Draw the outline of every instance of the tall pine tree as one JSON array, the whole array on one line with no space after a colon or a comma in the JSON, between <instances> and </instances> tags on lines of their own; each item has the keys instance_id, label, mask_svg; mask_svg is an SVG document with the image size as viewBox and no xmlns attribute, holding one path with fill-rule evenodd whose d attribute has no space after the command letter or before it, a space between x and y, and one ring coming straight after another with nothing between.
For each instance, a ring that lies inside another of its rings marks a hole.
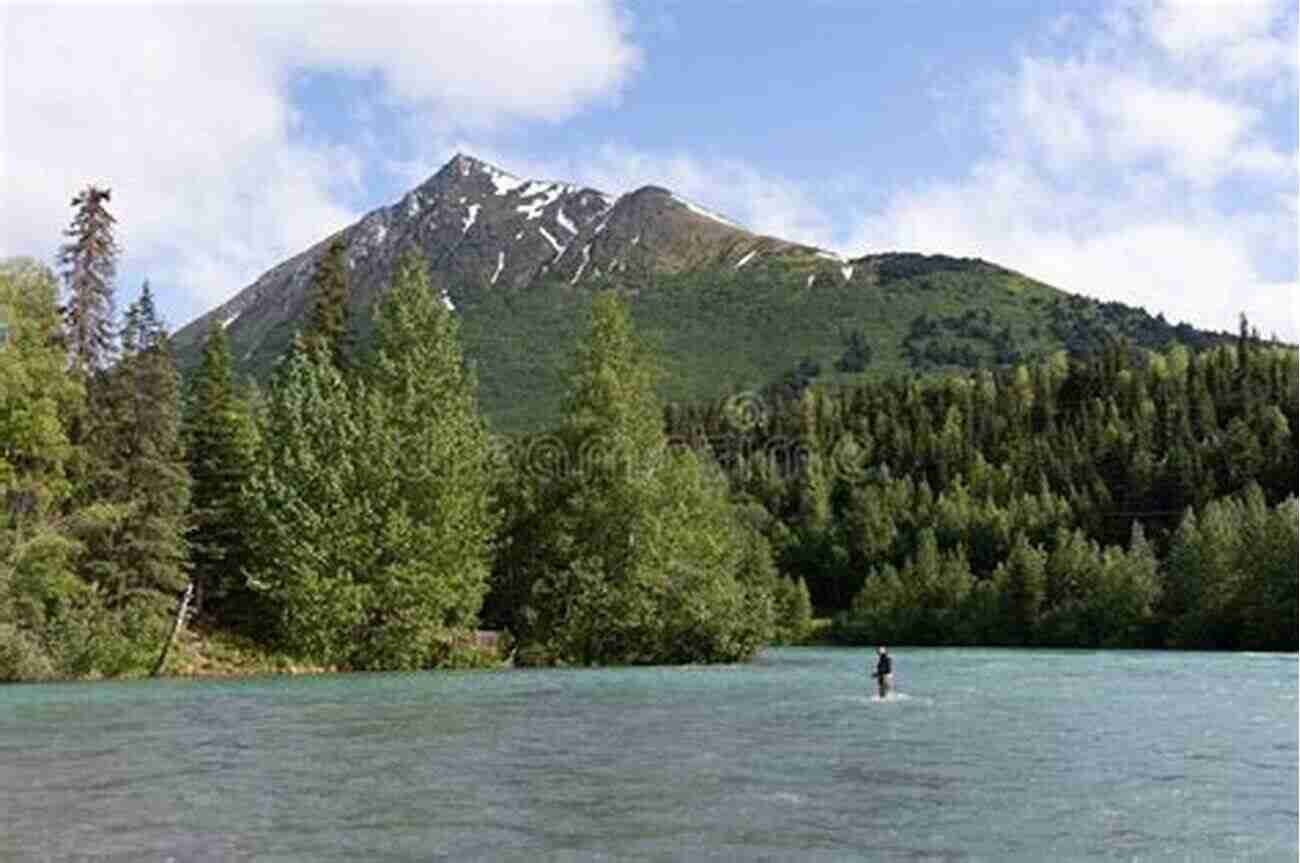
<instances>
[{"instance_id":1,"label":"tall pine tree","mask_svg":"<svg viewBox=\"0 0 1300 863\"><path fill-rule=\"evenodd\" d=\"M180 436L179 381L167 337L147 282L138 300L127 310L122 336L123 352L116 365L102 373L101 406L88 416L86 448L88 461L87 488L90 498L78 517L86 547L82 560L83 573L106 590L112 602L123 605L139 600L162 610L170 604L169 596L184 587L187 579L186 517L190 485Z\"/></svg>"},{"instance_id":2,"label":"tall pine tree","mask_svg":"<svg viewBox=\"0 0 1300 863\"><path fill-rule=\"evenodd\" d=\"M590 330L580 347L564 422L556 441L566 451L568 466L543 478L533 505L541 517L533 524L533 546L513 561L514 595L526 597L529 607L515 617L522 661L542 663L605 663L732 661L750 656L773 635L771 586L755 576L762 569L745 556L746 531L728 497L725 479L716 466L690 451L670 451L662 425L662 410L654 394L654 364L634 335L626 308L613 292L594 298Z\"/></svg>"},{"instance_id":3,"label":"tall pine tree","mask_svg":"<svg viewBox=\"0 0 1300 863\"><path fill-rule=\"evenodd\" d=\"M114 317L114 282L118 251L113 232L115 220L105 207L111 199L111 190L89 185L72 199L71 204L76 210L72 223L65 233L69 240L60 249L58 260L67 294L64 306L65 325L73 367L85 376L105 368L112 358Z\"/></svg>"},{"instance_id":4,"label":"tall pine tree","mask_svg":"<svg viewBox=\"0 0 1300 863\"><path fill-rule=\"evenodd\" d=\"M313 304L302 340L309 346L322 348L330 357L336 368L346 369L352 358L353 347L349 327L348 305L349 297L348 270L345 241L339 236L334 238L317 264L311 281Z\"/></svg>"},{"instance_id":5,"label":"tall pine tree","mask_svg":"<svg viewBox=\"0 0 1300 863\"><path fill-rule=\"evenodd\" d=\"M256 435L248 406L235 389L228 338L219 321L210 324L199 367L191 379L184 428L188 467L192 479L190 545L195 591L195 613L216 612L219 617L237 617L247 610L242 571L250 563L247 545L247 525L242 488L250 475L255 459Z\"/></svg>"}]
</instances>

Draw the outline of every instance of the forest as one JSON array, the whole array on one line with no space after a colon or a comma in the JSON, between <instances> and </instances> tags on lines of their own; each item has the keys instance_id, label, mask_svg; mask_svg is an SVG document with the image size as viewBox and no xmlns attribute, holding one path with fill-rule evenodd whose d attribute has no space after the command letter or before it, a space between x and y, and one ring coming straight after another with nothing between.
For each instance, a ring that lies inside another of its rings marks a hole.
<instances>
[{"instance_id":1,"label":"forest","mask_svg":"<svg viewBox=\"0 0 1300 863\"><path fill-rule=\"evenodd\" d=\"M1260 340L1244 320L1237 341L1151 351L1114 338L1095 351L961 374L899 376L853 387L775 385L706 403L662 403L654 390L661 362L639 337L617 291L595 291L580 334L558 425L545 434L491 435L479 407L475 374L462 352L458 325L417 252L408 252L375 307L363 344L349 315L346 256L337 242L315 270L311 311L294 343L262 384L237 379L223 327L211 325L198 367L182 381L148 283L119 317L115 297L117 249L110 191L90 186L77 195L55 272L28 259L4 262L0 277L0 681L141 675L157 669L182 606L193 631L232 634L258 649L334 669L411 669L484 664L475 630L502 629L515 664L695 663L745 661L768 644L803 641L818 615L832 620L822 637L845 643L973 644L1295 650L1297 634L1297 351ZM870 362L866 343L849 334L846 363ZM988 329L994 322L972 318L951 325Z\"/></svg>"},{"instance_id":2,"label":"forest","mask_svg":"<svg viewBox=\"0 0 1300 863\"><path fill-rule=\"evenodd\" d=\"M1136 349L1121 337L1094 354L942 377L908 376L835 391L776 387L703 405L669 406L666 419L672 440L710 451L727 469L735 498L774 548L779 569L805 578L817 610L834 616L834 637L852 643L884 640L903 643L1218 648L1296 650L1297 627L1297 355L1294 348L1261 342L1243 317L1238 340L1194 351L1176 344L1161 352Z\"/></svg>"}]
</instances>

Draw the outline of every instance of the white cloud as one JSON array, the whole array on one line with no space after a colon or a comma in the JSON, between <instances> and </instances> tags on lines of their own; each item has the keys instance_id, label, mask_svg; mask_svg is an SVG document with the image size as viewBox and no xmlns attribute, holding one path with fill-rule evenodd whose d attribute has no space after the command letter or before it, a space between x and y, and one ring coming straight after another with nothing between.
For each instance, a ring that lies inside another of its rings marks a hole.
<instances>
[{"instance_id":1,"label":"white cloud","mask_svg":"<svg viewBox=\"0 0 1300 863\"><path fill-rule=\"evenodd\" d=\"M1272 81L1251 82L1252 69L1220 67L1217 58L1236 50L1251 52L1295 29L1278 3L1210 4L1128 3L1111 7L1100 28L1084 34L1061 56L1026 56L987 107L991 148L961 180L926 182L895 192L884 209L864 216L849 247L873 250L906 249L983 257L1073 292L1129 303L1201 326L1232 329L1243 310L1263 329L1297 340L1297 260L1296 157L1272 136L1263 108ZM1070 20L1072 38L1081 25Z\"/></svg>"},{"instance_id":2,"label":"white cloud","mask_svg":"<svg viewBox=\"0 0 1300 863\"><path fill-rule=\"evenodd\" d=\"M1294 3L1286 0L1157 0L1141 9L1144 28L1154 43L1180 63L1208 66L1215 74L1230 81L1275 76L1286 70L1294 74L1296 64Z\"/></svg>"},{"instance_id":3,"label":"white cloud","mask_svg":"<svg viewBox=\"0 0 1300 863\"><path fill-rule=\"evenodd\" d=\"M73 7L4 7L0 24L0 254L26 253L50 259L70 216L68 201L88 181L112 187L126 270L148 273L162 287L178 323L215 305L281 258L300 250L358 216L331 193L360 180L358 153L300 141L301 117L289 100L289 75L305 67L378 80L389 103L439 129L484 128L516 118L558 120L599 99L614 99L637 65L638 55L611 6L601 4L548 6L520 3L496 5L377 6Z\"/></svg>"},{"instance_id":4,"label":"white cloud","mask_svg":"<svg viewBox=\"0 0 1300 863\"><path fill-rule=\"evenodd\" d=\"M1022 158L1041 157L1054 172L1076 174L1082 166L1089 172L1127 170L1155 160L1178 178L1209 188L1230 175L1240 172L1286 174L1291 167L1256 136L1262 113L1254 107L1197 87L1154 80L1142 71L1119 67L1103 61L1028 57L1023 60L1012 91L993 107L1007 150Z\"/></svg>"},{"instance_id":5,"label":"white cloud","mask_svg":"<svg viewBox=\"0 0 1300 863\"><path fill-rule=\"evenodd\" d=\"M699 157L685 152L662 154L641 152L608 144L583 163L583 170L594 182L622 192L647 184L664 186L721 214L755 232L827 248L833 248L834 226L821 200L802 184L737 159Z\"/></svg>"},{"instance_id":6,"label":"white cloud","mask_svg":"<svg viewBox=\"0 0 1300 863\"><path fill-rule=\"evenodd\" d=\"M860 242L875 250L903 249L989 259L1066 290L1146 308L1151 314L1162 313L1170 320L1231 330L1243 309L1263 329L1296 338L1297 330L1293 315L1296 284L1263 278L1256 267L1257 250L1266 239L1257 233L1257 225L1214 214L1155 213L1139 205L1101 217L1083 210L1078 213L1087 226L1081 230L1071 222L1072 211L1059 212L1052 191L1023 168L1002 164L986 168L965 182L924 187L896 197L887 210L862 224Z\"/></svg>"}]
</instances>

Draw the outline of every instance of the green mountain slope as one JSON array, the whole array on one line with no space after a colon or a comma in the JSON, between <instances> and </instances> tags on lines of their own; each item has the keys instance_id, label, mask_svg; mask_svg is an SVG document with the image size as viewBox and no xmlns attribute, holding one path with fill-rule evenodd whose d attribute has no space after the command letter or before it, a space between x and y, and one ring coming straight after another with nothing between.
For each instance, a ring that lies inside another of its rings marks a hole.
<instances>
[{"instance_id":1,"label":"green mountain slope","mask_svg":"<svg viewBox=\"0 0 1300 863\"><path fill-rule=\"evenodd\" d=\"M483 407L499 430L534 430L547 427L555 418L564 392L572 342L594 289L610 285L628 291L634 321L662 358L661 396L670 401L699 401L779 383L848 384L903 371L963 370L1029 360L1060 351L1088 353L1112 335L1124 335L1140 346L1161 347L1174 340L1199 345L1216 338L1188 327L1174 327L1139 310L1078 298L982 261L899 255L864 259L857 264L875 270L871 277L844 282L814 265L784 260L739 272L727 267L658 276L643 286L612 278L576 287L551 283L524 292L482 292L458 302L466 354L476 361Z\"/></svg>"}]
</instances>

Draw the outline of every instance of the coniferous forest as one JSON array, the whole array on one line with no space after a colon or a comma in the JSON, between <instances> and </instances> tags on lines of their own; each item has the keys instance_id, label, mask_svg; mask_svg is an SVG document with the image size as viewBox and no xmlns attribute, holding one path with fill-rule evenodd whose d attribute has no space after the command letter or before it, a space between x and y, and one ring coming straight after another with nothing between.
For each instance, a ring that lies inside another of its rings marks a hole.
<instances>
[{"instance_id":1,"label":"coniferous forest","mask_svg":"<svg viewBox=\"0 0 1300 863\"><path fill-rule=\"evenodd\" d=\"M179 615L185 629L321 669L410 669L485 663L474 631L499 628L520 665L743 661L766 645L807 639L816 615L832 620L821 636L849 644L879 643L1297 650L1297 350L1258 339L1244 319L1236 342L1150 352L1117 339L1088 354L957 375L900 377L850 388L775 387L700 404L662 404L654 393L658 362L639 339L616 292L594 293L557 429L544 435L491 436L478 405L474 372L461 353L457 323L417 253L409 251L374 309L364 342L348 319L347 267L338 246L317 267L308 322L265 382L237 381L222 325L210 326L199 367L182 382L148 284L120 315L115 304L116 247L110 192L90 186L78 195L55 273L34 261L7 261L0 270L0 681L149 674L170 642Z\"/></svg>"}]
</instances>

